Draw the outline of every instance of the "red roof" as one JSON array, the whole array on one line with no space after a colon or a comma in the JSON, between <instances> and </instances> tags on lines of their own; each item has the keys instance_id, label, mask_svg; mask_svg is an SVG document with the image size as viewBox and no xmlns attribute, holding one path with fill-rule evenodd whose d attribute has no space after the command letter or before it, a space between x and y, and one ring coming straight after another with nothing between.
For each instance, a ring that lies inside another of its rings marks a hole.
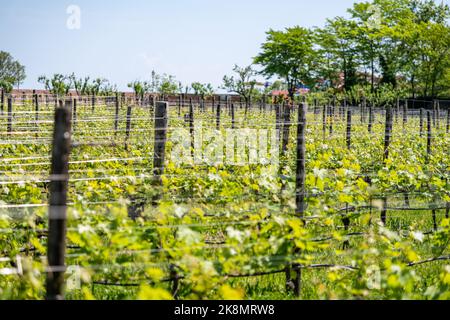
<instances>
[{"instance_id":1,"label":"red roof","mask_svg":"<svg viewBox=\"0 0 450 320\"><path fill-rule=\"evenodd\" d=\"M271 92L272 96L279 96L281 95L288 96L288 94L289 94L287 90L274 90Z\"/></svg>"},{"instance_id":2,"label":"red roof","mask_svg":"<svg viewBox=\"0 0 450 320\"><path fill-rule=\"evenodd\" d=\"M271 93L272 96L288 96L289 94L288 90L273 90ZM301 88L297 90L296 93L303 95L309 92L310 91L309 89Z\"/></svg>"}]
</instances>

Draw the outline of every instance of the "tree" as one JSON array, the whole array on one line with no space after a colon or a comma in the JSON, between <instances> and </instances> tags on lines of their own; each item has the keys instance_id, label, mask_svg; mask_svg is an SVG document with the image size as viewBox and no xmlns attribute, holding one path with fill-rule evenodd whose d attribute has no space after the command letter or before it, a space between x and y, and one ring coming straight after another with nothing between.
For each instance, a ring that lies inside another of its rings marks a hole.
<instances>
[{"instance_id":1,"label":"tree","mask_svg":"<svg viewBox=\"0 0 450 320\"><path fill-rule=\"evenodd\" d=\"M135 93L136 99L140 99L141 102L143 102L144 97L146 93L150 91L151 85L148 83L149 82L136 80L128 84L128 87L133 89L134 93Z\"/></svg>"},{"instance_id":2,"label":"tree","mask_svg":"<svg viewBox=\"0 0 450 320\"><path fill-rule=\"evenodd\" d=\"M108 96L112 96L116 94L118 91L117 85L116 84L112 84L109 80L107 80L103 82L103 84L100 89L100 95Z\"/></svg>"},{"instance_id":3,"label":"tree","mask_svg":"<svg viewBox=\"0 0 450 320\"><path fill-rule=\"evenodd\" d=\"M408 1L406 0L402 0L407 2L409 8L414 14L416 23L425 22L431 22L439 24L445 24L449 17L449 6L442 3L440 5L433 0L412 0Z\"/></svg>"},{"instance_id":4,"label":"tree","mask_svg":"<svg viewBox=\"0 0 450 320\"><path fill-rule=\"evenodd\" d=\"M182 86L180 82L177 81L175 77L171 75L165 74L159 75L154 69L151 74L151 78L149 82L143 82L145 85L146 92L150 92L164 94L175 94L180 91Z\"/></svg>"},{"instance_id":5,"label":"tree","mask_svg":"<svg viewBox=\"0 0 450 320\"><path fill-rule=\"evenodd\" d=\"M161 83L160 76L153 70L152 69L151 75L151 79L149 83L149 90L154 93L158 92L158 88L160 87L160 81Z\"/></svg>"},{"instance_id":6,"label":"tree","mask_svg":"<svg viewBox=\"0 0 450 320\"><path fill-rule=\"evenodd\" d=\"M381 74L381 79L380 84L387 84L395 88L397 87L397 76L401 73L404 66L403 63L403 56L405 48L399 38L393 33L393 29L403 20L413 20L413 14L409 7L411 0L373 0L373 7L375 7L379 13L379 27L373 31L377 46L378 63ZM404 28L401 32L408 32Z\"/></svg>"},{"instance_id":7,"label":"tree","mask_svg":"<svg viewBox=\"0 0 450 320\"><path fill-rule=\"evenodd\" d=\"M11 84L11 85L15 85L19 86L26 78L25 67L13 58L10 53L4 51L0 51L0 81Z\"/></svg>"},{"instance_id":8,"label":"tree","mask_svg":"<svg viewBox=\"0 0 450 320\"><path fill-rule=\"evenodd\" d=\"M178 83L175 78L175 77L171 75L163 74L160 78L160 82L158 88L157 86L157 91L162 94L176 94L178 89L179 89Z\"/></svg>"},{"instance_id":9,"label":"tree","mask_svg":"<svg viewBox=\"0 0 450 320\"><path fill-rule=\"evenodd\" d=\"M446 72L450 67L450 28L441 24L430 22L421 24L420 51L420 53L423 58L419 75L423 82L422 92L424 97L431 96L433 99L437 97L439 90L438 83L439 79L443 78Z\"/></svg>"},{"instance_id":10,"label":"tree","mask_svg":"<svg viewBox=\"0 0 450 320\"><path fill-rule=\"evenodd\" d=\"M257 55L254 59L255 63L263 67L262 74L270 77L274 76L278 76L286 81L290 98L293 99L297 87L301 84L309 84L313 83L312 74L313 64L316 57L313 47L313 41L312 30L297 26L292 28L288 28L284 31L277 31L271 30L267 32L266 42L261 45L262 52Z\"/></svg>"},{"instance_id":11,"label":"tree","mask_svg":"<svg viewBox=\"0 0 450 320\"><path fill-rule=\"evenodd\" d=\"M377 61L381 54L380 45L381 40L379 34L382 19L381 16L380 7L369 2L355 3L352 8L348 10L356 24L354 25L355 33L355 39L356 41L355 46L357 54L359 54L359 60L364 66L364 68L370 70L370 85L372 94L375 90L375 77ZM388 65L387 59L383 57L381 58L385 62L384 66ZM350 88L347 84L347 90Z\"/></svg>"},{"instance_id":12,"label":"tree","mask_svg":"<svg viewBox=\"0 0 450 320\"><path fill-rule=\"evenodd\" d=\"M317 84L316 85L317 88L324 89L331 88L339 82L341 69L339 59L336 58L336 53L329 49L333 46L335 39L331 33L327 32L323 29L315 29L314 32L314 41L316 45L316 67L314 71Z\"/></svg>"},{"instance_id":13,"label":"tree","mask_svg":"<svg viewBox=\"0 0 450 320\"><path fill-rule=\"evenodd\" d=\"M338 18L328 20L324 28L317 31L321 40L319 44L322 51L328 52L330 55L330 59L337 63L338 69L339 71L335 80L339 89L341 74L343 75L343 89L348 90L358 83L357 69L359 62L357 43L357 24L353 21L347 20L341 17L336 17Z\"/></svg>"},{"instance_id":14,"label":"tree","mask_svg":"<svg viewBox=\"0 0 450 320\"><path fill-rule=\"evenodd\" d=\"M195 82L191 84L191 87L194 92L195 95L207 96L211 96L214 92L214 88L213 87L210 83L206 84L203 84L199 82Z\"/></svg>"},{"instance_id":15,"label":"tree","mask_svg":"<svg viewBox=\"0 0 450 320\"><path fill-rule=\"evenodd\" d=\"M62 95L67 95L72 86L72 82L69 76L67 76L60 74L55 74L51 77L53 78L47 78L49 77L43 75L38 78L38 82L43 84L46 90L50 91L52 94L59 95L64 96Z\"/></svg>"},{"instance_id":16,"label":"tree","mask_svg":"<svg viewBox=\"0 0 450 320\"><path fill-rule=\"evenodd\" d=\"M97 78L93 80L92 83L87 86L87 92L92 95L95 96L97 96L101 94L104 87L109 85L109 81L107 79L103 78Z\"/></svg>"},{"instance_id":17,"label":"tree","mask_svg":"<svg viewBox=\"0 0 450 320\"><path fill-rule=\"evenodd\" d=\"M254 93L257 82L254 78L257 73L251 65L244 67L240 67L236 64L233 68L233 70L236 74L236 78L233 76L229 76L225 75L223 78L223 84L221 88L225 89L229 92L236 93L243 97L247 107L248 106Z\"/></svg>"},{"instance_id":18,"label":"tree","mask_svg":"<svg viewBox=\"0 0 450 320\"><path fill-rule=\"evenodd\" d=\"M90 78L89 76L82 78L77 78L73 72L69 77L71 80L74 88L77 94L77 95L84 96L82 95L87 95L89 90L89 84Z\"/></svg>"},{"instance_id":19,"label":"tree","mask_svg":"<svg viewBox=\"0 0 450 320\"><path fill-rule=\"evenodd\" d=\"M13 89L13 85L9 82L5 80L0 80L0 89L1 89L6 93L10 93Z\"/></svg>"}]
</instances>

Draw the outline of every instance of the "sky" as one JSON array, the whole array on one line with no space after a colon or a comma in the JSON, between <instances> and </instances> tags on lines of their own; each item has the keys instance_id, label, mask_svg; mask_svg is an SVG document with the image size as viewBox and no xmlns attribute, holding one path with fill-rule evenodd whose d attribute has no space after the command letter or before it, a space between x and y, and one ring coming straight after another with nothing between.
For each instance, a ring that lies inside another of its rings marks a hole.
<instances>
[{"instance_id":1,"label":"sky","mask_svg":"<svg viewBox=\"0 0 450 320\"><path fill-rule=\"evenodd\" d=\"M261 0L121 0L71 0L44 0L38 1L14 0L0 0L0 50L9 52L26 67L27 78L21 88L41 88L36 79L41 75L51 75L55 73L69 74L73 72L78 76L103 77L116 84L120 90L125 90L130 81L150 79L151 70L173 75L186 85L196 81L220 86L224 74L232 74L233 64L248 65L258 53L269 29L278 29L298 25L306 27L323 26L327 18L347 15L346 11L356 0L279 0L275 1ZM73 5L80 9L79 20L73 20L77 12L68 10Z\"/></svg>"}]
</instances>

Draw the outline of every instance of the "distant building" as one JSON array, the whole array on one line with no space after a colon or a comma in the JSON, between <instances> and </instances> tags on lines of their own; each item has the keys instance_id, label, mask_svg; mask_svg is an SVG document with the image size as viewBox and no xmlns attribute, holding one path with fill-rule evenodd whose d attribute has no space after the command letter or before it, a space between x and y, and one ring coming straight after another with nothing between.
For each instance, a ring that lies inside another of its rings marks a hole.
<instances>
[{"instance_id":1,"label":"distant building","mask_svg":"<svg viewBox=\"0 0 450 320\"><path fill-rule=\"evenodd\" d=\"M271 93L272 96L283 96L288 97L289 95L289 94L288 90L273 90ZM306 87L298 88L297 89L295 93L296 96L304 95L310 92L310 90L309 88L305 86Z\"/></svg>"}]
</instances>

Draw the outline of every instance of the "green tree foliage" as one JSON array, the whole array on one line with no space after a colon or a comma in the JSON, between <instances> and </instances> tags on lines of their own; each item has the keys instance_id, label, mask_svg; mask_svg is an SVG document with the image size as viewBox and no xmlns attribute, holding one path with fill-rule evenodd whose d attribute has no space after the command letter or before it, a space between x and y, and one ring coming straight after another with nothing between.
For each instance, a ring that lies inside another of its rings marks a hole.
<instances>
[{"instance_id":1,"label":"green tree foliage","mask_svg":"<svg viewBox=\"0 0 450 320\"><path fill-rule=\"evenodd\" d=\"M93 80L89 87L89 90L88 90L91 95L100 95L105 87L109 87L110 85L108 80L103 78L97 78Z\"/></svg>"},{"instance_id":2,"label":"green tree foliage","mask_svg":"<svg viewBox=\"0 0 450 320\"><path fill-rule=\"evenodd\" d=\"M233 93L239 94L244 100L247 106L249 104L252 98L256 93L255 87L257 84L255 77L257 73L253 68L253 66L251 65L245 67L241 67L236 64L233 69L235 75L231 76L224 75L223 80L223 84L221 88Z\"/></svg>"},{"instance_id":3,"label":"green tree foliage","mask_svg":"<svg viewBox=\"0 0 450 320\"><path fill-rule=\"evenodd\" d=\"M13 85L8 81L4 80L0 80L0 89L4 90L4 92L9 93L13 90Z\"/></svg>"},{"instance_id":4,"label":"green tree foliage","mask_svg":"<svg viewBox=\"0 0 450 320\"><path fill-rule=\"evenodd\" d=\"M171 75L164 74L160 76L160 82L157 88L157 92L163 94L176 94L178 90L179 87L175 77Z\"/></svg>"},{"instance_id":5,"label":"green tree foliage","mask_svg":"<svg viewBox=\"0 0 450 320\"><path fill-rule=\"evenodd\" d=\"M214 90L213 86L209 83L207 84L203 84L199 82L195 82L191 84L191 87L194 93L194 94L199 95L206 96L210 96L214 94Z\"/></svg>"},{"instance_id":6,"label":"green tree foliage","mask_svg":"<svg viewBox=\"0 0 450 320\"><path fill-rule=\"evenodd\" d=\"M357 84L356 73L356 68L358 60L357 53L357 35L356 24L352 21L347 20L341 17L337 18L328 20L325 28L316 30L318 34L320 53L326 52L325 53L327 60L331 60L334 61L334 70L332 69L325 75L330 83L335 83L334 87L339 87L339 82L342 72L343 76L343 86L345 90Z\"/></svg>"},{"instance_id":7,"label":"green tree foliage","mask_svg":"<svg viewBox=\"0 0 450 320\"><path fill-rule=\"evenodd\" d=\"M116 85L110 83L110 81L104 78L96 78L91 80L89 76L79 78L73 73L69 75L55 74L51 77L43 75L38 78L38 82L44 85L45 89L56 95L67 95L71 89L75 90L77 95L89 95L102 96L113 95L117 90Z\"/></svg>"},{"instance_id":8,"label":"green tree foliage","mask_svg":"<svg viewBox=\"0 0 450 320\"><path fill-rule=\"evenodd\" d=\"M44 85L45 89L56 95L67 95L72 86L72 82L70 77L60 74L54 74L51 78L47 77L48 76L43 75L38 78L38 82Z\"/></svg>"},{"instance_id":9,"label":"green tree foliage","mask_svg":"<svg viewBox=\"0 0 450 320\"><path fill-rule=\"evenodd\" d=\"M312 31L308 29L297 26L296 27L288 28L284 31L279 31L271 30L267 32L266 42L262 44L261 51L254 59L255 63L263 67L262 73L268 77L276 76L286 81L290 97L293 98L297 86L303 83L311 84L312 76L312 70L314 69L315 53L313 49L313 40Z\"/></svg>"},{"instance_id":10,"label":"green tree foliage","mask_svg":"<svg viewBox=\"0 0 450 320\"><path fill-rule=\"evenodd\" d=\"M72 73L69 77L78 96L79 95L85 95L89 94L90 85L89 83L90 77L78 78L76 77L74 73Z\"/></svg>"},{"instance_id":11,"label":"green tree foliage","mask_svg":"<svg viewBox=\"0 0 450 320\"><path fill-rule=\"evenodd\" d=\"M145 94L149 92L151 87L150 83L145 81L142 81L136 80L128 84L128 87L132 89L133 89L134 93L135 93L136 99L138 99L141 101L143 101Z\"/></svg>"},{"instance_id":12,"label":"green tree foliage","mask_svg":"<svg viewBox=\"0 0 450 320\"><path fill-rule=\"evenodd\" d=\"M182 87L181 83L177 81L175 77L171 75L165 74L159 74L153 70L151 74L151 79L148 81L140 82L145 92L150 92L164 94L174 94L179 93Z\"/></svg>"},{"instance_id":13,"label":"green tree foliage","mask_svg":"<svg viewBox=\"0 0 450 320\"><path fill-rule=\"evenodd\" d=\"M4 51L0 51L0 83L2 83L2 88L7 89L11 86L15 85L19 86L26 78L25 67L12 57L10 53Z\"/></svg>"},{"instance_id":14,"label":"green tree foliage","mask_svg":"<svg viewBox=\"0 0 450 320\"><path fill-rule=\"evenodd\" d=\"M383 87L390 87L403 92L408 96L438 97L447 94L450 90L449 80L450 74L450 28L448 22L450 18L450 7L431 0L374 0L356 3L348 10L350 18L339 17L328 19L324 27L309 29L295 27L280 31L270 30L259 54L254 61L264 67L263 73L269 77L276 76L286 80L291 96L294 88L301 82L321 90L332 88L336 91L350 91L354 86L361 85L369 86L371 94Z\"/></svg>"}]
</instances>

